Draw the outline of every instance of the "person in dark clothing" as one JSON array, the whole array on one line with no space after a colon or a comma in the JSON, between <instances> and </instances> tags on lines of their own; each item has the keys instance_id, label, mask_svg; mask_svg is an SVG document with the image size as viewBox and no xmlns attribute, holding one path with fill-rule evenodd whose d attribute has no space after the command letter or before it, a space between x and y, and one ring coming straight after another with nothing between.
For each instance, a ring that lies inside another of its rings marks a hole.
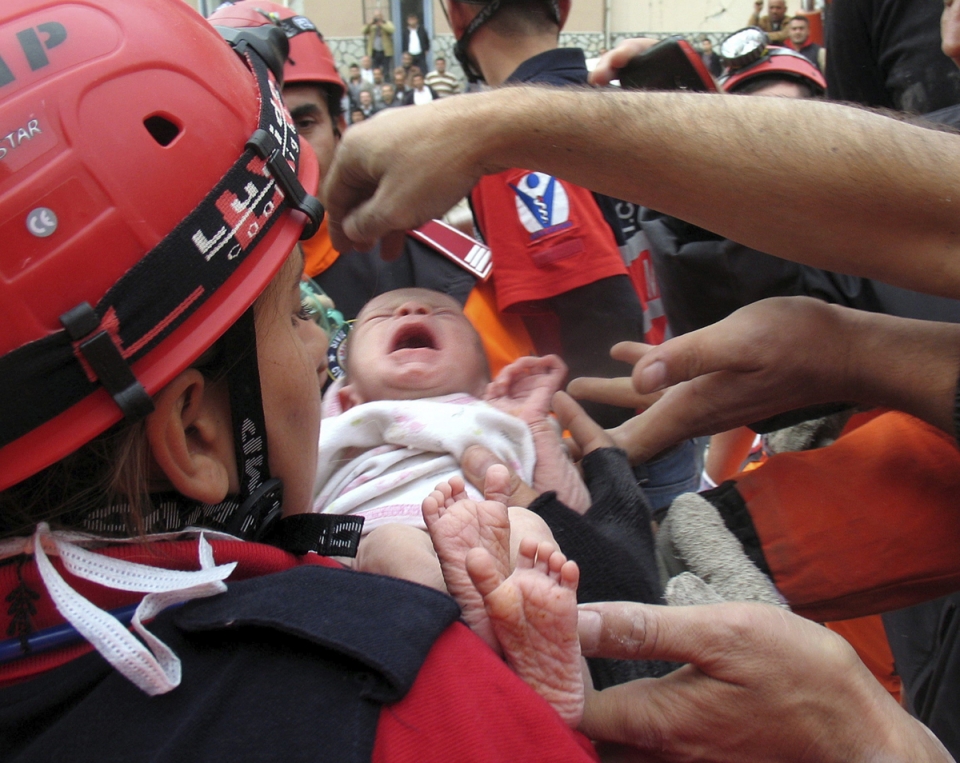
<instances>
[{"instance_id":1,"label":"person in dark clothing","mask_svg":"<svg viewBox=\"0 0 960 763\"><path fill-rule=\"evenodd\" d=\"M788 23L788 30L790 46L816 66L823 73L826 69L826 53L824 48L810 40L810 27L809 20L804 16L796 16Z\"/></svg>"},{"instance_id":2,"label":"person in dark clothing","mask_svg":"<svg viewBox=\"0 0 960 763\"><path fill-rule=\"evenodd\" d=\"M700 53L702 61L712 76L716 78L720 76L722 72L722 64L720 58L713 50L712 43L708 37L704 36L700 41L701 49Z\"/></svg>"},{"instance_id":3,"label":"person in dark clothing","mask_svg":"<svg viewBox=\"0 0 960 763\"><path fill-rule=\"evenodd\" d=\"M419 67L420 71L424 73L430 70L427 64L427 53L430 49L430 39L420 22L419 17L415 14L409 14L407 18L407 25L402 34L402 52L411 55L411 64Z\"/></svg>"},{"instance_id":4,"label":"person in dark clothing","mask_svg":"<svg viewBox=\"0 0 960 763\"><path fill-rule=\"evenodd\" d=\"M828 97L834 100L855 102L872 108L888 108L915 114L924 114L960 103L960 70L940 49L940 16L944 6L939 2L907 0L844 0L832 4L827 21Z\"/></svg>"}]
</instances>

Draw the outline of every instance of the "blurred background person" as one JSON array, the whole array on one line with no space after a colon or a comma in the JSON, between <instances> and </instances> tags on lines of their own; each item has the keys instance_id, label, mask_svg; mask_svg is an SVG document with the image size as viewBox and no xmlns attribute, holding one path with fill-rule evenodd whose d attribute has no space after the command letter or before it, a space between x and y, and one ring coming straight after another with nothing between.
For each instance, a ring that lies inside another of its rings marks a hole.
<instances>
[{"instance_id":1,"label":"blurred background person","mask_svg":"<svg viewBox=\"0 0 960 763\"><path fill-rule=\"evenodd\" d=\"M771 43L778 45L785 45L788 38L788 25L789 19L787 13L786 0L769 0L767 5L768 11L767 15L760 15L763 8L763 0L755 0L754 10L747 23L751 26L756 26L764 30L767 34Z\"/></svg>"},{"instance_id":2,"label":"blurred background person","mask_svg":"<svg viewBox=\"0 0 960 763\"><path fill-rule=\"evenodd\" d=\"M797 15L788 23L788 31L790 46L817 66L821 72L826 72L826 50L810 39L810 22L805 16Z\"/></svg>"},{"instance_id":3,"label":"blurred background person","mask_svg":"<svg viewBox=\"0 0 960 763\"><path fill-rule=\"evenodd\" d=\"M411 63L419 66L421 72L428 72L427 53L430 48L430 41L426 32L420 24L418 14L410 13L407 18L407 25L403 33L403 52L411 54Z\"/></svg>"},{"instance_id":4,"label":"blurred background person","mask_svg":"<svg viewBox=\"0 0 960 763\"><path fill-rule=\"evenodd\" d=\"M370 22L363 27L363 34L365 38L366 53L372 60L373 68L379 67L386 71L394 62L394 49L393 36L395 29L393 23L384 19L382 10L376 9Z\"/></svg>"},{"instance_id":5,"label":"blurred background person","mask_svg":"<svg viewBox=\"0 0 960 763\"><path fill-rule=\"evenodd\" d=\"M423 74L419 72L414 72L412 76L412 83L411 88L406 91L404 95L404 105L422 105L438 99L437 94L428 86L425 83Z\"/></svg>"},{"instance_id":6,"label":"blurred background person","mask_svg":"<svg viewBox=\"0 0 960 763\"><path fill-rule=\"evenodd\" d=\"M370 56L363 56L360 61L360 74L362 79L370 84L374 84L374 75L372 61Z\"/></svg>"},{"instance_id":7,"label":"blurred background person","mask_svg":"<svg viewBox=\"0 0 960 763\"><path fill-rule=\"evenodd\" d=\"M447 71L445 58L441 56L437 56L434 61L435 69L424 77L425 84L431 88L436 94L438 98L442 98L459 93L461 88L461 84L459 78Z\"/></svg>"},{"instance_id":8,"label":"blurred background person","mask_svg":"<svg viewBox=\"0 0 960 763\"><path fill-rule=\"evenodd\" d=\"M393 71L393 85L396 96L402 100L403 96L407 89L407 73L403 66L398 66Z\"/></svg>"},{"instance_id":9,"label":"blurred background person","mask_svg":"<svg viewBox=\"0 0 960 763\"><path fill-rule=\"evenodd\" d=\"M361 91L372 91L372 85L363 79L360 72L360 67L357 63L353 63L348 67L347 90L347 94L350 100L350 111L355 110L360 102L359 96Z\"/></svg>"},{"instance_id":10,"label":"blurred background person","mask_svg":"<svg viewBox=\"0 0 960 763\"><path fill-rule=\"evenodd\" d=\"M373 91L374 101L378 106L382 106L382 87L385 82L383 69L379 67L374 67L373 72Z\"/></svg>"},{"instance_id":11,"label":"blurred background person","mask_svg":"<svg viewBox=\"0 0 960 763\"><path fill-rule=\"evenodd\" d=\"M702 36L700 42L700 50L701 60L712 76L716 78L720 76L722 72L722 65L719 57L713 50L712 43L708 37Z\"/></svg>"},{"instance_id":12,"label":"blurred background person","mask_svg":"<svg viewBox=\"0 0 960 763\"><path fill-rule=\"evenodd\" d=\"M401 100L397 98L394 86L389 83L385 83L380 87L381 99L381 108L385 109L397 107L403 105Z\"/></svg>"},{"instance_id":13,"label":"blurred background person","mask_svg":"<svg viewBox=\"0 0 960 763\"><path fill-rule=\"evenodd\" d=\"M361 90L359 94L358 106L365 119L373 116L379 109L374 102L373 92L369 90Z\"/></svg>"}]
</instances>

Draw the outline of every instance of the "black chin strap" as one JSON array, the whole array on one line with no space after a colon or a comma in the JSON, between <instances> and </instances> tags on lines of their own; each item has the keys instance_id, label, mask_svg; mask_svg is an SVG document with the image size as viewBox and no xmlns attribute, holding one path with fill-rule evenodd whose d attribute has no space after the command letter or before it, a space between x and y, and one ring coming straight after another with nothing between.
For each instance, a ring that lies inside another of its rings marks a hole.
<instances>
[{"instance_id":1,"label":"black chin strap","mask_svg":"<svg viewBox=\"0 0 960 763\"><path fill-rule=\"evenodd\" d=\"M461 66L469 82L474 83L485 81L482 74L469 59L468 50L470 41L476 32L481 26L489 21L501 6L503 0L490 0L469 23L460 39L458 39L454 47L454 54Z\"/></svg>"},{"instance_id":2,"label":"black chin strap","mask_svg":"<svg viewBox=\"0 0 960 763\"><path fill-rule=\"evenodd\" d=\"M239 505L226 522L225 531L242 538L267 543L297 554L313 551L325 555L355 557L363 524L363 517L310 514L282 517L283 487L281 480L270 476L266 428L264 419L257 351L254 311L252 306L228 330L221 341L230 366L227 376L234 436L236 461L240 480L240 492L236 499Z\"/></svg>"},{"instance_id":3,"label":"black chin strap","mask_svg":"<svg viewBox=\"0 0 960 763\"><path fill-rule=\"evenodd\" d=\"M454 55L461 66L469 82L474 83L485 81L482 74L469 59L468 53L469 43L479 28L491 19L507 0L490 0L486 2L474 0L457 0L457 2L465 2L469 4L482 4L483 7L467 26L463 34L456 42L454 49ZM560 27L562 22L558 0L548 0L547 4L551 11L554 22ZM446 9L443 3L440 4L446 14Z\"/></svg>"},{"instance_id":4,"label":"black chin strap","mask_svg":"<svg viewBox=\"0 0 960 763\"><path fill-rule=\"evenodd\" d=\"M257 353L257 345L253 307L250 307L228 330L221 340L229 368L227 376L234 436L235 452L240 488L237 500L241 505L225 527L228 533L249 539L264 524L280 516L282 509L282 482L270 477L267 445Z\"/></svg>"}]
</instances>

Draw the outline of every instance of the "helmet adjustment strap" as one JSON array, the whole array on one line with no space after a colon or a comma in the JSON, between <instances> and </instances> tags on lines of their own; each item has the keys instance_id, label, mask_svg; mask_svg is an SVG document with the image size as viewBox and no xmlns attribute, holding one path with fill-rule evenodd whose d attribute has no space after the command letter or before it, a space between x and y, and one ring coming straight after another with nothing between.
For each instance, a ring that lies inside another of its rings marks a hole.
<instances>
[{"instance_id":1,"label":"helmet adjustment strap","mask_svg":"<svg viewBox=\"0 0 960 763\"><path fill-rule=\"evenodd\" d=\"M0 448L58 416L101 388L107 388L127 417L140 416L149 411L123 367L130 369L197 311L233 275L276 222L283 218L288 202L308 215L312 225L320 226L322 206L306 194L289 164L298 165L300 145L294 129L285 114L279 93L259 55L249 50L244 58L255 74L260 94L259 128L273 141L249 146L195 210L124 274L89 311L81 304L66 313L64 328L0 356ZM105 346L108 339L117 348L115 354Z\"/></svg>"},{"instance_id":2,"label":"helmet adjustment strap","mask_svg":"<svg viewBox=\"0 0 960 763\"><path fill-rule=\"evenodd\" d=\"M250 49L266 64L278 83L283 83L284 64L289 54L289 36L275 26L266 25L261 27L247 28L237 28L218 26L214 27L237 53L244 57Z\"/></svg>"},{"instance_id":3,"label":"helmet adjustment strap","mask_svg":"<svg viewBox=\"0 0 960 763\"><path fill-rule=\"evenodd\" d=\"M127 421L137 421L154 411L152 400L135 376L105 328L100 331L100 322L90 303L84 302L60 316L60 321L73 342L77 353L82 357L124 414Z\"/></svg>"},{"instance_id":4,"label":"helmet adjustment strap","mask_svg":"<svg viewBox=\"0 0 960 763\"><path fill-rule=\"evenodd\" d=\"M237 500L241 505L227 523L225 530L240 537L247 537L270 519L281 516L283 483L270 477L266 430L263 411L261 387L258 362L254 310L252 306L228 329L221 340L224 354L230 364L227 376L240 490Z\"/></svg>"},{"instance_id":5,"label":"helmet adjustment strap","mask_svg":"<svg viewBox=\"0 0 960 763\"><path fill-rule=\"evenodd\" d=\"M240 482L240 492L236 499L240 505L225 523L225 531L242 538L272 544L297 555L313 551L326 555L355 556L363 524L363 518L320 514L305 514L282 517L283 484L279 479L270 477L267 433L264 419L257 350L254 310L251 306L222 338L224 355L232 362L227 373L236 457Z\"/></svg>"},{"instance_id":6,"label":"helmet adjustment strap","mask_svg":"<svg viewBox=\"0 0 960 763\"><path fill-rule=\"evenodd\" d=\"M299 240L311 239L319 229L325 213L323 206L317 198L307 193L284 157L280 146L272 135L264 129L257 129L246 144L246 148L254 150L257 155L266 162L266 166L282 192L286 203L291 207L303 213L308 218Z\"/></svg>"}]
</instances>

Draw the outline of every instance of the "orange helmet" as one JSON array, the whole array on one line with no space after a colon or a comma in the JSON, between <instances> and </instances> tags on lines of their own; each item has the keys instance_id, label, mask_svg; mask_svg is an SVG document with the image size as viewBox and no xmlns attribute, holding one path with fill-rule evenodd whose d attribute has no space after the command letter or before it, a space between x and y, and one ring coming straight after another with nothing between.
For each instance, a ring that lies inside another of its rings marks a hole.
<instances>
[{"instance_id":1,"label":"orange helmet","mask_svg":"<svg viewBox=\"0 0 960 763\"><path fill-rule=\"evenodd\" d=\"M151 411L150 397L191 364L251 307L307 227L316 230L323 209L303 189L315 190L319 175L313 151L303 151L268 69L253 45L240 38L232 49L215 30L181 0L5 0L0 6L0 199L0 491L70 454L124 417L134 420Z\"/></svg>"},{"instance_id":2,"label":"orange helmet","mask_svg":"<svg viewBox=\"0 0 960 763\"><path fill-rule=\"evenodd\" d=\"M284 83L318 83L332 86L338 100L344 96L345 87L336 65L333 55L313 21L279 4L263 0L239 0L221 4L207 20L215 26L240 27L254 26L257 16L268 19L283 29L289 41L289 55L283 70Z\"/></svg>"}]
</instances>

